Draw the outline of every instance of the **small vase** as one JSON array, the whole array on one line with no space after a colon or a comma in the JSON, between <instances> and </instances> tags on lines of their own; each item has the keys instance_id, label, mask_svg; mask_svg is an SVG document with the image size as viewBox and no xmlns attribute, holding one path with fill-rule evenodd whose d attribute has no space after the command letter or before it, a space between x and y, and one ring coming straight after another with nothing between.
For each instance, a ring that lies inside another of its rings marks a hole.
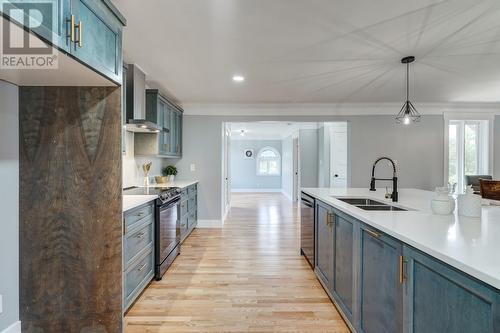
<instances>
[{"instance_id":1,"label":"small vase","mask_svg":"<svg viewBox=\"0 0 500 333\"><path fill-rule=\"evenodd\" d=\"M458 197L458 213L460 216L473 217L481 217L482 210L481 207L482 201L481 196L474 194L474 190L473 190L472 186L468 186L465 194L460 194Z\"/></svg>"},{"instance_id":2,"label":"small vase","mask_svg":"<svg viewBox=\"0 0 500 333\"><path fill-rule=\"evenodd\" d=\"M431 202L431 208L434 214L443 215L447 215L451 213L455 210L455 201L453 197L449 193L448 187L437 187L435 191L436 194L434 198Z\"/></svg>"},{"instance_id":3,"label":"small vase","mask_svg":"<svg viewBox=\"0 0 500 333\"><path fill-rule=\"evenodd\" d=\"M175 178L175 176L173 175L169 175L168 177L167 175L168 181L169 182L174 182Z\"/></svg>"}]
</instances>

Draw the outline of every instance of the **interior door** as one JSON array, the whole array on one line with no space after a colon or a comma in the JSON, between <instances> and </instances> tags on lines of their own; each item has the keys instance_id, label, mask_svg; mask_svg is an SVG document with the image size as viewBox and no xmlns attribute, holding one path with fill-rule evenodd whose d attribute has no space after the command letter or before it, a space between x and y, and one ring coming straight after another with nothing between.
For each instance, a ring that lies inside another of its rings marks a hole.
<instances>
[{"instance_id":1,"label":"interior door","mask_svg":"<svg viewBox=\"0 0 500 333\"><path fill-rule=\"evenodd\" d=\"M298 197L300 192L299 187L299 142L298 137L294 138L293 139L293 201L297 201L299 199Z\"/></svg>"},{"instance_id":2,"label":"interior door","mask_svg":"<svg viewBox=\"0 0 500 333\"><path fill-rule=\"evenodd\" d=\"M343 188L347 187L348 181L348 136L347 123L335 123L330 129L330 187L337 188Z\"/></svg>"},{"instance_id":3,"label":"interior door","mask_svg":"<svg viewBox=\"0 0 500 333\"><path fill-rule=\"evenodd\" d=\"M224 130L224 180L225 212L229 210L231 200L230 169L230 147L231 143L230 134L230 130L226 127Z\"/></svg>"}]
</instances>

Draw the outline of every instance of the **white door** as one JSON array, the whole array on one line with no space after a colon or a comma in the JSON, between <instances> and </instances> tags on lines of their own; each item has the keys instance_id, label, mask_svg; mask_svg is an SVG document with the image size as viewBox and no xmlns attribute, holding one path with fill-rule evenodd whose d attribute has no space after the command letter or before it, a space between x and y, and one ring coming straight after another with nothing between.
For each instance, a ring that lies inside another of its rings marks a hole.
<instances>
[{"instance_id":1,"label":"white door","mask_svg":"<svg viewBox=\"0 0 500 333\"><path fill-rule=\"evenodd\" d=\"M330 187L337 188L343 188L347 187L348 181L348 130L347 123L334 123L330 128Z\"/></svg>"},{"instance_id":2,"label":"white door","mask_svg":"<svg viewBox=\"0 0 500 333\"><path fill-rule=\"evenodd\" d=\"M225 143L225 171L224 178L225 184L224 188L225 192L225 212L229 211L230 205L231 196L230 183L230 150L231 140L230 136L231 132L227 127L225 130L225 137L224 135Z\"/></svg>"},{"instance_id":3,"label":"white door","mask_svg":"<svg viewBox=\"0 0 500 333\"><path fill-rule=\"evenodd\" d=\"M299 142L298 137L294 138L293 139L293 191L293 201L298 201L300 191L299 190Z\"/></svg>"}]
</instances>

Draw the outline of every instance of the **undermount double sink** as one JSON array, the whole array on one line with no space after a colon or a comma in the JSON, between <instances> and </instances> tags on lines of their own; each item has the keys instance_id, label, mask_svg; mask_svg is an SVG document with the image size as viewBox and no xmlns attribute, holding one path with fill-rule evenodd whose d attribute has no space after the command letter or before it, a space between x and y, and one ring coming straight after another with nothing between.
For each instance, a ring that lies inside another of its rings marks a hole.
<instances>
[{"instance_id":1,"label":"undermount double sink","mask_svg":"<svg viewBox=\"0 0 500 333\"><path fill-rule=\"evenodd\" d=\"M354 205L354 206L364 210L375 211L407 211L407 209L402 208L390 205L374 200L367 198L335 198L348 204Z\"/></svg>"}]
</instances>

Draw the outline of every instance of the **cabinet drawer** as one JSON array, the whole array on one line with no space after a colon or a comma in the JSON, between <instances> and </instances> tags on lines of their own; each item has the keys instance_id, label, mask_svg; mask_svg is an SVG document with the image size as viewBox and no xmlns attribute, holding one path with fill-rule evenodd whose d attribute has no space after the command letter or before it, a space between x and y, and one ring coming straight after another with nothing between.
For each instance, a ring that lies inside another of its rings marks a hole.
<instances>
[{"instance_id":1,"label":"cabinet drawer","mask_svg":"<svg viewBox=\"0 0 500 333\"><path fill-rule=\"evenodd\" d=\"M131 232L124 237L124 261L125 267L128 267L134 259L143 249L152 244L153 240L153 225L152 221L148 222L144 225L143 225L135 231Z\"/></svg>"},{"instance_id":2,"label":"cabinet drawer","mask_svg":"<svg viewBox=\"0 0 500 333\"><path fill-rule=\"evenodd\" d=\"M181 197L183 198L183 201L185 197L186 199L188 195L188 188L183 188L181 193Z\"/></svg>"},{"instance_id":3,"label":"cabinet drawer","mask_svg":"<svg viewBox=\"0 0 500 333\"><path fill-rule=\"evenodd\" d=\"M181 214L180 212L181 217L185 216L188 212L188 200L184 200L183 202L182 200L180 206L180 210Z\"/></svg>"},{"instance_id":4,"label":"cabinet drawer","mask_svg":"<svg viewBox=\"0 0 500 333\"><path fill-rule=\"evenodd\" d=\"M148 283L149 283L153 276L153 265L154 265L152 248L151 246L148 252L142 257L127 269L125 273L125 280L124 287L126 304L129 304L137 294L141 292L143 287Z\"/></svg>"},{"instance_id":5,"label":"cabinet drawer","mask_svg":"<svg viewBox=\"0 0 500 333\"><path fill-rule=\"evenodd\" d=\"M193 212L197 210L197 197L195 196L188 198L188 212Z\"/></svg>"},{"instance_id":6,"label":"cabinet drawer","mask_svg":"<svg viewBox=\"0 0 500 333\"><path fill-rule=\"evenodd\" d=\"M197 193L197 184L195 184L188 187L188 194L191 195Z\"/></svg>"},{"instance_id":7,"label":"cabinet drawer","mask_svg":"<svg viewBox=\"0 0 500 333\"><path fill-rule=\"evenodd\" d=\"M146 218L151 218L149 219L154 220L154 213L153 204L147 204L149 205L142 206L129 211L125 213L124 218L125 222L124 224L125 228L124 232L127 233L127 231L131 226L137 222Z\"/></svg>"}]
</instances>

